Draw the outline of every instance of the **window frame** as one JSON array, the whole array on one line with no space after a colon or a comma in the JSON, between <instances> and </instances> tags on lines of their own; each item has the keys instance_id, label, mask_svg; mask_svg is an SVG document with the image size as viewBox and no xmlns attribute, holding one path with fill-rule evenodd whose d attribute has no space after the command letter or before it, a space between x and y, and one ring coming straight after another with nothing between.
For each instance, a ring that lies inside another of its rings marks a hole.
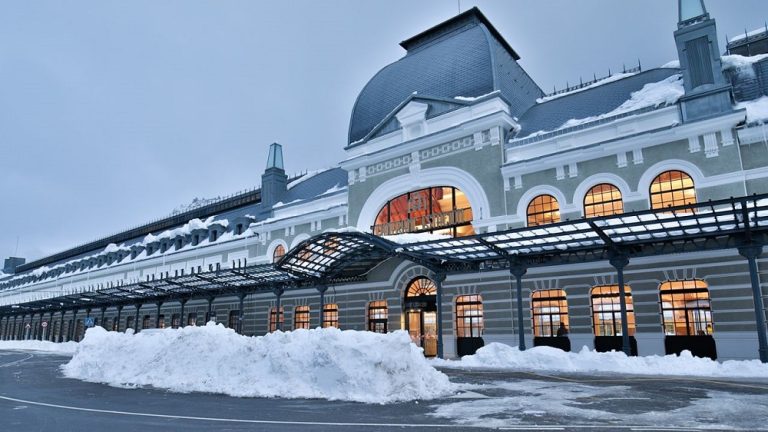
<instances>
[{"instance_id":1,"label":"window frame","mask_svg":"<svg viewBox=\"0 0 768 432\"><path fill-rule=\"evenodd\" d=\"M455 304L456 334L456 338L461 338L482 337L484 330L484 313L482 296L478 294L461 295L456 297Z\"/></svg>"},{"instance_id":2,"label":"window frame","mask_svg":"<svg viewBox=\"0 0 768 432\"><path fill-rule=\"evenodd\" d=\"M536 290L531 293L531 317L534 337L557 337L557 331L561 322L565 324L566 329L570 334L570 327L567 298L567 294L564 290L556 288L548 289ZM542 303L541 308L551 309L556 307L558 311L554 314L552 311L542 312L536 312L537 303ZM541 326L537 325L537 317L549 317L547 327L543 321ZM550 334L544 334L543 330L548 328ZM558 320L553 320L554 315L558 317ZM544 297L545 293L553 293Z\"/></svg>"},{"instance_id":3,"label":"window frame","mask_svg":"<svg viewBox=\"0 0 768 432\"><path fill-rule=\"evenodd\" d=\"M583 199L583 213L585 218L619 215L624 213L623 196L620 189L616 186L610 183L605 182L594 185L587 191ZM607 193L611 197L606 200L597 201L597 198L604 198ZM601 190L596 192L596 189L608 187L609 191ZM587 202L590 197L594 200L590 203ZM611 211L604 211L609 206ZM618 194L618 199L613 195ZM600 207L600 212L595 209Z\"/></svg>"},{"instance_id":4,"label":"window frame","mask_svg":"<svg viewBox=\"0 0 768 432\"><path fill-rule=\"evenodd\" d=\"M664 210L673 207L685 205L692 205L698 203L695 180L687 172L676 169L671 169L660 173L653 178L648 188L649 204L650 209L655 210ZM680 174L679 179L671 178L666 181L662 180L662 176L667 175L671 176L675 174ZM685 195L687 191L692 191L692 201L685 201ZM682 193L683 197L682 203L679 199L675 198L675 193ZM673 188L675 180L681 182L681 188ZM671 194L670 200L664 198L664 194ZM670 184L670 188L666 189L662 188L664 184ZM690 186L685 186L686 180L690 181ZM658 201L655 201L654 197L660 197ZM660 189L654 192L655 186Z\"/></svg>"},{"instance_id":5,"label":"window frame","mask_svg":"<svg viewBox=\"0 0 768 432\"><path fill-rule=\"evenodd\" d=\"M666 336L712 336L714 332L714 324L711 305L711 296L707 282L701 279L677 279L662 282L659 286L659 304L662 322L662 330ZM685 323L685 334L678 333L678 329L682 328L677 323ZM682 307L675 307L674 302L682 299ZM682 311L682 320L677 319L677 311ZM696 301L696 307L688 307L689 303ZM665 296L671 296L670 302L665 302ZM705 293L706 297L700 297L695 294ZM687 283L693 284L690 288L685 287ZM670 303L670 307L665 307L665 303ZM667 312L672 319L670 324ZM674 298L681 295L683 299ZM665 289L665 286L669 286L673 288ZM680 287L675 288L679 283ZM690 299L688 295L692 295Z\"/></svg>"},{"instance_id":6,"label":"window frame","mask_svg":"<svg viewBox=\"0 0 768 432\"><path fill-rule=\"evenodd\" d=\"M311 310L310 306L306 305L301 305L294 308L294 320L293 326L294 330L299 329L304 329L308 330L311 329Z\"/></svg>"},{"instance_id":7,"label":"window frame","mask_svg":"<svg viewBox=\"0 0 768 432\"><path fill-rule=\"evenodd\" d=\"M327 328L332 327L339 328L339 309L337 303L328 303L323 305L321 316L321 328Z\"/></svg>"},{"instance_id":8,"label":"window frame","mask_svg":"<svg viewBox=\"0 0 768 432\"><path fill-rule=\"evenodd\" d=\"M529 202L526 208L526 222L528 227L544 226L555 223L559 223L561 220L559 202L555 196L551 194L545 193L533 197ZM537 203L537 200L542 200L549 197L549 202L545 202ZM544 210L543 207L547 204L551 205L549 210ZM545 220L545 215L551 215L549 221ZM535 207L541 207L541 210L536 209ZM538 221L539 217L541 217L542 221Z\"/></svg>"},{"instance_id":9,"label":"window frame","mask_svg":"<svg viewBox=\"0 0 768 432\"><path fill-rule=\"evenodd\" d=\"M277 331L278 319L282 330L285 330L285 307L281 305L278 313L275 306L271 306L268 311L268 332L271 333Z\"/></svg>"},{"instance_id":10,"label":"window frame","mask_svg":"<svg viewBox=\"0 0 768 432\"><path fill-rule=\"evenodd\" d=\"M590 291L590 304L593 326L593 334L598 337L603 336L622 336L620 298L619 285L601 285L593 286ZM634 337L636 330L636 318L634 312L634 303L631 292L631 287L625 283L625 299L627 315L628 335ZM596 311L596 299L609 299L609 302L602 302L598 305L608 305L611 307L607 310ZM604 323L609 323L613 334L604 334L600 329L606 328ZM602 315L606 314L610 314L610 319L598 319L598 314ZM596 290L603 291L609 289L612 291L595 293ZM615 294L612 292L615 287Z\"/></svg>"},{"instance_id":11,"label":"window frame","mask_svg":"<svg viewBox=\"0 0 768 432\"><path fill-rule=\"evenodd\" d=\"M375 300L369 302L366 309L367 323L367 330L376 333L388 333L388 301L383 299L384 300Z\"/></svg>"}]
</instances>

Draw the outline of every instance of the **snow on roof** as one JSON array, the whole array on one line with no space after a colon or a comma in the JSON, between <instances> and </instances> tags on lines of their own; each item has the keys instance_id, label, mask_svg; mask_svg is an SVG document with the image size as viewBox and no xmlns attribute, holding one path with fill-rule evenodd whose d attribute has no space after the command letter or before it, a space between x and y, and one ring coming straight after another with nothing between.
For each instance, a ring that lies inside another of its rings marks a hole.
<instances>
[{"instance_id":1,"label":"snow on roof","mask_svg":"<svg viewBox=\"0 0 768 432\"><path fill-rule=\"evenodd\" d=\"M728 42L730 43L742 40L752 36L755 36L759 34L768 32L768 27L762 27L760 28L759 28L731 38Z\"/></svg>"},{"instance_id":2,"label":"snow on roof","mask_svg":"<svg viewBox=\"0 0 768 432\"><path fill-rule=\"evenodd\" d=\"M553 95L543 97L536 100L537 103L541 103L556 99L561 97L570 95L594 88L613 82L635 75L637 73L618 73L600 80L590 85L570 91Z\"/></svg>"},{"instance_id":3,"label":"snow on roof","mask_svg":"<svg viewBox=\"0 0 768 432\"><path fill-rule=\"evenodd\" d=\"M740 73L745 73L754 74L753 64L762 60L768 58L768 54L761 54L753 56L743 56L734 54L721 57L723 71L733 69Z\"/></svg>"},{"instance_id":4,"label":"snow on roof","mask_svg":"<svg viewBox=\"0 0 768 432\"><path fill-rule=\"evenodd\" d=\"M333 168L326 168L317 170L308 171L303 175L290 182L286 188L291 189L303 182L310 179L319 174L328 171Z\"/></svg>"},{"instance_id":5,"label":"snow on roof","mask_svg":"<svg viewBox=\"0 0 768 432\"><path fill-rule=\"evenodd\" d=\"M450 395L458 390L445 374L435 369L405 331L396 331L385 334L332 328L300 329L288 332L279 331L260 336L244 336L219 324L209 323L204 326L190 326L135 334L107 331L100 327L89 328L71 360L61 368L66 377L85 381L121 385L151 386L177 392L199 392L223 394L238 397L318 398L380 404L437 398ZM115 361L104 362L105 357Z\"/></svg>"},{"instance_id":6,"label":"snow on roof","mask_svg":"<svg viewBox=\"0 0 768 432\"><path fill-rule=\"evenodd\" d=\"M660 68L664 68L679 69L680 67L680 61L678 60L672 60L660 66Z\"/></svg>"},{"instance_id":7,"label":"snow on roof","mask_svg":"<svg viewBox=\"0 0 768 432\"><path fill-rule=\"evenodd\" d=\"M768 96L763 96L761 98L736 104L734 109L746 109L747 117L747 123L757 123L759 124L768 123Z\"/></svg>"},{"instance_id":8,"label":"snow on roof","mask_svg":"<svg viewBox=\"0 0 768 432\"><path fill-rule=\"evenodd\" d=\"M518 348L499 343L490 343L477 351L474 355L466 356L457 361L433 360L439 366L453 368L485 368L521 371L580 373L610 373L642 375L702 376L709 377L753 377L768 378L768 365L762 363L758 360L729 360L721 363L707 358L694 357L688 350L679 355L654 356L627 356L622 352L598 352L590 350L585 346L579 352L566 352L553 347L539 346L521 352Z\"/></svg>"}]
</instances>

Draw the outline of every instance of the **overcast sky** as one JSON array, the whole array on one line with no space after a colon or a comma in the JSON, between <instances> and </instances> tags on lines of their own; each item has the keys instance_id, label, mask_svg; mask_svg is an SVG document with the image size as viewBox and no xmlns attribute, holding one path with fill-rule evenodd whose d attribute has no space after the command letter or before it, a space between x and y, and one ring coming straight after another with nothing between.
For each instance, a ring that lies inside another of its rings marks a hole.
<instances>
[{"instance_id":1,"label":"overcast sky","mask_svg":"<svg viewBox=\"0 0 768 432\"><path fill-rule=\"evenodd\" d=\"M0 6L0 259L16 253L31 260L160 217L196 197L213 197L256 186L265 167L268 145L275 140L283 145L288 173L333 166L343 159L351 110L358 92L379 69L405 54L398 43L458 13L457 0L239 1L50 1L6 0ZM642 62L644 67L658 66L676 58L673 36L677 19L677 0L486 0L461 0L462 11L476 4L522 57L520 63L545 91L597 74ZM721 50L724 38L763 25L768 16L766 0L710 0L705 3L718 22Z\"/></svg>"}]
</instances>

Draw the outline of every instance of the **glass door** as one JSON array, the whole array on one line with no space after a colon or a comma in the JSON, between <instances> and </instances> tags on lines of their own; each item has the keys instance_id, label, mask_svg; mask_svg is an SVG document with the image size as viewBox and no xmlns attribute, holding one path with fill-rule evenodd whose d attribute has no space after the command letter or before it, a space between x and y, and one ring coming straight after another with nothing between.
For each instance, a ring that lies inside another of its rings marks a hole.
<instances>
[{"instance_id":1,"label":"glass door","mask_svg":"<svg viewBox=\"0 0 768 432\"><path fill-rule=\"evenodd\" d=\"M424 352L425 356L429 357L433 357L437 355L437 325L436 312L422 312L422 329L423 337L422 335Z\"/></svg>"}]
</instances>

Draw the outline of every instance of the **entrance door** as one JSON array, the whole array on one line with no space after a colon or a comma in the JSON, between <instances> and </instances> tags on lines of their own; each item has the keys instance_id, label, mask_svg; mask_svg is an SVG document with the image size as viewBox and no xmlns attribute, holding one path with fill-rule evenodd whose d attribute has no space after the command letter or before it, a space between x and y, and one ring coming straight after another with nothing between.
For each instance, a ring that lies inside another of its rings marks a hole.
<instances>
[{"instance_id":1,"label":"entrance door","mask_svg":"<svg viewBox=\"0 0 768 432\"><path fill-rule=\"evenodd\" d=\"M437 355L437 328L436 311L429 312L418 309L416 310L407 310L407 328L412 341L416 345L423 348L425 357L433 357Z\"/></svg>"}]
</instances>

